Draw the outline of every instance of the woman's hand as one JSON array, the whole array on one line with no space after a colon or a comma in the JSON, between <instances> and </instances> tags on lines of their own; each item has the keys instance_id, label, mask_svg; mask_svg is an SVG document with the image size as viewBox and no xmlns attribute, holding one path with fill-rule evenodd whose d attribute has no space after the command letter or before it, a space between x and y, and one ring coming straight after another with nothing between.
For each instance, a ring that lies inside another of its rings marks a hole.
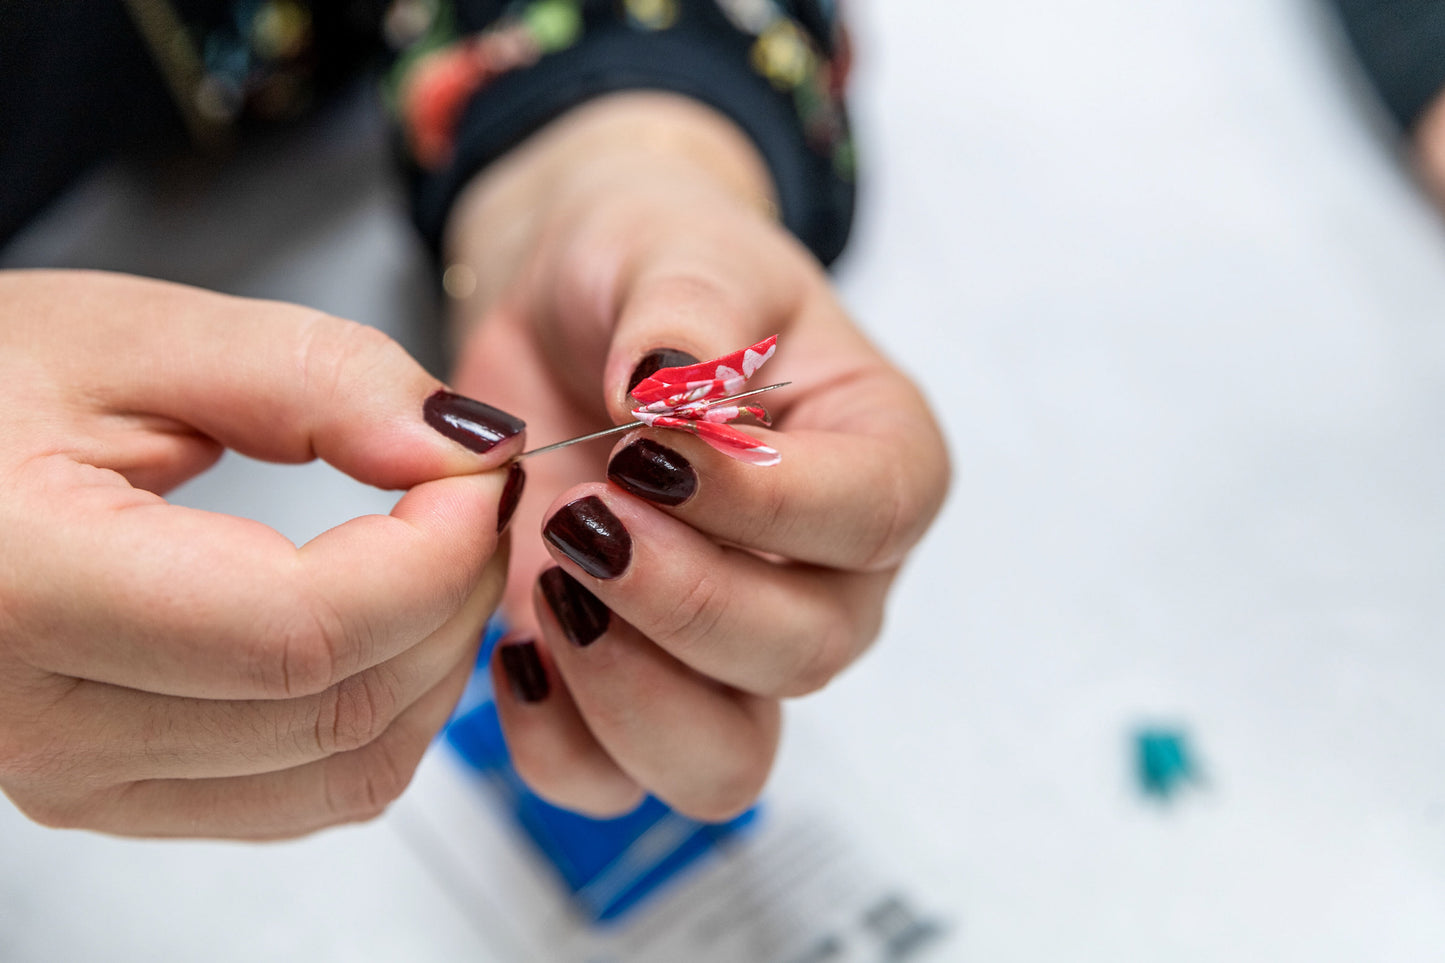
<instances>
[{"instance_id":1,"label":"woman's hand","mask_svg":"<svg viewBox=\"0 0 1445 963\"><path fill-rule=\"evenodd\" d=\"M24 812L46 824L139 835L275 838L376 815L399 793L469 678L480 628L498 600L506 576L497 513L507 474L495 471L522 447L521 423L501 412L448 394L395 344L374 330L293 306L226 297L154 281L79 272L0 273L0 744L0 786ZM299 547L257 522L169 505L161 494L212 464L225 446L271 461L302 462L319 456L365 483L408 490L390 515L355 518Z\"/></svg>"},{"instance_id":2,"label":"woman's hand","mask_svg":"<svg viewBox=\"0 0 1445 963\"><path fill-rule=\"evenodd\" d=\"M1414 154L1417 167L1426 186L1432 193L1437 204L1445 208L1445 92L1436 97L1422 114L1414 134Z\"/></svg>"},{"instance_id":3,"label":"woman's hand","mask_svg":"<svg viewBox=\"0 0 1445 963\"><path fill-rule=\"evenodd\" d=\"M749 387L789 380L793 386L760 399L774 412L776 429L747 428L783 454L780 465L760 468L732 460L683 431L639 430L614 443L591 442L529 460L505 609L514 630L493 661L500 713L517 768L539 793L563 805L600 815L628 809L647 791L699 819L725 819L751 804L764 783L779 737L779 699L815 691L861 654L879 630L887 591L901 563L939 509L948 482L947 458L940 432L918 390L865 339L840 306L817 262L767 215L771 185L749 142L722 118L684 99L648 93L604 97L559 120L481 178L460 202L449 232L454 273L476 291L457 308L458 386L486 385L488 397L527 415L537 445L631 420L625 397L639 370L717 357L777 333L779 352Z\"/></svg>"}]
</instances>

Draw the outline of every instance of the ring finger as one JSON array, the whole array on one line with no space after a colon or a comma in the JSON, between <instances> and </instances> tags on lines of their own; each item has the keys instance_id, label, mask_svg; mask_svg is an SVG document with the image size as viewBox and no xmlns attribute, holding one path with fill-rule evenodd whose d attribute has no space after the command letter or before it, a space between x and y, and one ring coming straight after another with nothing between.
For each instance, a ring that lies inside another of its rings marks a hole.
<instances>
[{"instance_id":1,"label":"ring finger","mask_svg":"<svg viewBox=\"0 0 1445 963\"><path fill-rule=\"evenodd\" d=\"M743 550L720 545L687 524L630 495L601 484L585 484L567 491L555 503L542 533L554 558L612 611L685 664L708 677L758 695L789 697L815 691L863 651L879 629L884 597L895 572L845 573L801 565L774 563Z\"/></svg>"},{"instance_id":2,"label":"ring finger","mask_svg":"<svg viewBox=\"0 0 1445 963\"><path fill-rule=\"evenodd\" d=\"M600 601L560 568L548 569L538 581L536 612L557 668L592 734L623 772L677 810L700 820L718 821L733 817L755 799L769 770L779 737L780 713L777 701L744 693L704 677L656 645L627 621L607 613ZM578 634L577 609L591 610L591 629Z\"/></svg>"}]
</instances>

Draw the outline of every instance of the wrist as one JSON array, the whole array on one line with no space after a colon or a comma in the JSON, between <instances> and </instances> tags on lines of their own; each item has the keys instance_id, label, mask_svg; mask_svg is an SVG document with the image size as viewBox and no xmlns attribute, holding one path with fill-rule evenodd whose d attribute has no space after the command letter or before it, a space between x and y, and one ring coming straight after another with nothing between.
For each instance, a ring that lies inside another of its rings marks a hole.
<instances>
[{"instance_id":1,"label":"wrist","mask_svg":"<svg viewBox=\"0 0 1445 963\"><path fill-rule=\"evenodd\" d=\"M454 266L464 280L447 286L451 296L467 301L464 316L476 317L496 300L509 281L517 275L548 225L567 211L584 209L629 188L642 194L662 192L664 185L682 189L707 203L750 209L775 220L776 198L768 168L748 137L727 118L706 106L679 95L655 92L627 92L594 99L557 119L475 177L458 198L449 217L443 244L445 265Z\"/></svg>"},{"instance_id":2,"label":"wrist","mask_svg":"<svg viewBox=\"0 0 1445 963\"><path fill-rule=\"evenodd\" d=\"M1440 93L1422 114L1414 134L1417 167L1427 187L1432 193L1438 203L1445 204L1445 93Z\"/></svg>"}]
</instances>

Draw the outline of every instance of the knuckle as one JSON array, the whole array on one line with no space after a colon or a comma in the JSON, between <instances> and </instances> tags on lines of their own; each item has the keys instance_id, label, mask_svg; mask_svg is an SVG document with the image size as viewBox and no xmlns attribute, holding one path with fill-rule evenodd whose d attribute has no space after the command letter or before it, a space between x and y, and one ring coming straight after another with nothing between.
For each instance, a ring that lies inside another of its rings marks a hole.
<instances>
[{"instance_id":1,"label":"knuckle","mask_svg":"<svg viewBox=\"0 0 1445 963\"><path fill-rule=\"evenodd\" d=\"M281 698L292 698L319 695L343 679L338 654L346 646L346 630L339 613L322 599L300 596L285 607L289 613L274 630L263 634L258 641L257 673L261 687L269 695Z\"/></svg>"},{"instance_id":2,"label":"knuckle","mask_svg":"<svg viewBox=\"0 0 1445 963\"><path fill-rule=\"evenodd\" d=\"M638 283L634 302L642 310L665 311L675 317L707 323L705 330L735 330L747 321L746 300L708 265L694 257L688 264L670 263ZM694 351L699 346L685 345Z\"/></svg>"},{"instance_id":3,"label":"knuckle","mask_svg":"<svg viewBox=\"0 0 1445 963\"><path fill-rule=\"evenodd\" d=\"M316 717L315 742L321 752L328 755L359 749L372 743L381 736L395 716L399 701L383 670L377 668L348 678L326 690L321 697L320 710Z\"/></svg>"},{"instance_id":4,"label":"knuckle","mask_svg":"<svg viewBox=\"0 0 1445 963\"><path fill-rule=\"evenodd\" d=\"M798 663L780 686L776 694L785 698L799 697L819 691L829 684L850 661L849 654L853 649L857 632L851 622L840 612L830 612L814 634L801 646Z\"/></svg>"},{"instance_id":5,"label":"knuckle","mask_svg":"<svg viewBox=\"0 0 1445 963\"><path fill-rule=\"evenodd\" d=\"M783 485L762 483L754 494L745 518L742 545L764 546L790 541L794 534L790 522L794 520L795 514L788 511L788 494Z\"/></svg>"},{"instance_id":6,"label":"knuckle","mask_svg":"<svg viewBox=\"0 0 1445 963\"><path fill-rule=\"evenodd\" d=\"M719 307L732 308L734 297L726 286L698 270L675 272L656 278L650 286L650 295L673 306L697 307L714 313Z\"/></svg>"},{"instance_id":7,"label":"knuckle","mask_svg":"<svg viewBox=\"0 0 1445 963\"><path fill-rule=\"evenodd\" d=\"M364 822L378 817L399 797L409 784L420 757L418 752L414 760L403 754L393 740L382 739L346 757L346 765L334 767L328 771L326 782L326 806L331 816L339 822Z\"/></svg>"},{"instance_id":8,"label":"knuckle","mask_svg":"<svg viewBox=\"0 0 1445 963\"><path fill-rule=\"evenodd\" d=\"M670 648L675 651L696 648L719 631L726 613L726 594L716 576L709 572L702 572L671 609L661 615L656 625L649 627L648 635L665 648Z\"/></svg>"},{"instance_id":9,"label":"knuckle","mask_svg":"<svg viewBox=\"0 0 1445 963\"><path fill-rule=\"evenodd\" d=\"M913 499L907 492L905 478L900 474L894 473L883 497L874 502L874 510L869 513L861 527L854 534L859 560L858 568L864 571L876 571L899 564L914 539L909 535L918 525L918 512L914 510Z\"/></svg>"},{"instance_id":10,"label":"knuckle","mask_svg":"<svg viewBox=\"0 0 1445 963\"><path fill-rule=\"evenodd\" d=\"M363 372L385 364L399 348L392 339L377 329L319 312L312 315L303 332L298 347L298 362L304 395L323 401L336 397L341 389L344 374L348 372Z\"/></svg>"},{"instance_id":11,"label":"knuckle","mask_svg":"<svg viewBox=\"0 0 1445 963\"><path fill-rule=\"evenodd\" d=\"M32 771L28 745L18 732L9 728L0 729L0 781L29 775Z\"/></svg>"},{"instance_id":12,"label":"knuckle","mask_svg":"<svg viewBox=\"0 0 1445 963\"><path fill-rule=\"evenodd\" d=\"M18 783L23 784L54 777L72 768L66 764L68 753L62 739L54 735L41 737L23 727L11 726L0 732L0 784Z\"/></svg>"},{"instance_id":13,"label":"knuckle","mask_svg":"<svg viewBox=\"0 0 1445 963\"><path fill-rule=\"evenodd\" d=\"M922 536L942 508L950 486L952 471L947 453L940 443L933 455L909 474L893 473L886 488L887 494L880 502L860 543L865 548L859 570L873 572L897 566Z\"/></svg>"}]
</instances>

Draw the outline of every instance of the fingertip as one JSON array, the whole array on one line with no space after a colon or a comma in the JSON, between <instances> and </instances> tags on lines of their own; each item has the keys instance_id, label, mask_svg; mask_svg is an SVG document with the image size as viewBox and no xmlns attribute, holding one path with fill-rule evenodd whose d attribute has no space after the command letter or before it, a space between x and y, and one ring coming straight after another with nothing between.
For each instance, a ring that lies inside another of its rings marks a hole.
<instances>
[{"instance_id":1,"label":"fingertip","mask_svg":"<svg viewBox=\"0 0 1445 963\"><path fill-rule=\"evenodd\" d=\"M534 637L506 638L497 645L493 657L493 679L495 692L507 691L518 704L524 706L542 704L552 692L551 676L542 649Z\"/></svg>"},{"instance_id":2,"label":"fingertip","mask_svg":"<svg viewBox=\"0 0 1445 963\"><path fill-rule=\"evenodd\" d=\"M320 425L315 431L314 454L363 482L388 490L407 489L436 478L491 471L505 466L524 450L526 441L525 423L511 414L480 401L452 393L429 378L408 389L406 401L389 403L386 411L375 410L382 402L374 398L349 423Z\"/></svg>"},{"instance_id":3,"label":"fingertip","mask_svg":"<svg viewBox=\"0 0 1445 963\"><path fill-rule=\"evenodd\" d=\"M596 642L611 626L612 616L610 609L580 582L557 565L544 570L537 579L534 600L534 607L539 620L551 619L560 631L560 635L575 647L584 648Z\"/></svg>"},{"instance_id":4,"label":"fingertip","mask_svg":"<svg viewBox=\"0 0 1445 963\"><path fill-rule=\"evenodd\" d=\"M506 480L500 496L497 512L497 532L500 534L506 530L520 502L526 482L526 471L519 462L512 462L508 468Z\"/></svg>"},{"instance_id":5,"label":"fingertip","mask_svg":"<svg viewBox=\"0 0 1445 963\"><path fill-rule=\"evenodd\" d=\"M508 412L479 400L455 393L443 388L429 394L422 405L423 420L437 432L475 454L506 454L515 445L519 451L526 425L525 421Z\"/></svg>"},{"instance_id":6,"label":"fingertip","mask_svg":"<svg viewBox=\"0 0 1445 963\"><path fill-rule=\"evenodd\" d=\"M692 464L680 451L640 433L632 433L614 452L607 466L607 479L625 491L653 504L670 508L678 507L695 497L699 486L699 474Z\"/></svg>"},{"instance_id":7,"label":"fingertip","mask_svg":"<svg viewBox=\"0 0 1445 963\"><path fill-rule=\"evenodd\" d=\"M608 492L606 485L579 486L587 492L555 507L544 523L542 533L550 551L559 553L593 578L604 580L617 579L626 573L631 565L633 556L633 540L627 526L607 503L620 497L614 492Z\"/></svg>"},{"instance_id":8,"label":"fingertip","mask_svg":"<svg viewBox=\"0 0 1445 963\"><path fill-rule=\"evenodd\" d=\"M253 415L254 428L268 439L291 439L291 445L306 442L304 457L319 456L362 481L388 488L407 488L428 479L497 467L521 451L526 424L519 418L485 402L453 392L431 375L395 340L374 328L327 316L315 316L293 333L299 344L301 378L284 382L275 422Z\"/></svg>"},{"instance_id":9,"label":"fingertip","mask_svg":"<svg viewBox=\"0 0 1445 963\"><path fill-rule=\"evenodd\" d=\"M543 514L544 521L551 518L561 509L569 504L582 499L595 496L615 495L615 491L605 482L582 482L557 494Z\"/></svg>"},{"instance_id":10,"label":"fingertip","mask_svg":"<svg viewBox=\"0 0 1445 963\"><path fill-rule=\"evenodd\" d=\"M611 818L635 809L645 795L637 783L617 766L591 733L556 668L546 644L540 637L512 637L503 640L495 649L490 668L503 733L517 773L533 792L552 804L596 818Z\"/></svg>"},{"instance_id":11,"label":"fingertip","mask_svg":"<svg viewBox=\"0 0 1445 963\"><path fill-rule=\"evenodd\" d=\"M668 347L660 347L651 350L642 356L633 369L627 383L626 391L630 392L644 379L665 368L689 366L697 364L702 360L687 351Z\"/></svg>"},{"instance_id":12,"label":"fingertip","mask_svg":"<svg viewBox=\"0 0 1445 963\"><path fill-rule=\"evenodd\" d=\"M426 481L412 487L403 495L391 512L392 516L407 522L429 534L446 539L462 538L474 542L479 538L488 544L488 552L496 543L504 526L500 524L504 496L511 478L511 471L493 470L469 474L449 476Z\"/></svg>"}]
</instances>

